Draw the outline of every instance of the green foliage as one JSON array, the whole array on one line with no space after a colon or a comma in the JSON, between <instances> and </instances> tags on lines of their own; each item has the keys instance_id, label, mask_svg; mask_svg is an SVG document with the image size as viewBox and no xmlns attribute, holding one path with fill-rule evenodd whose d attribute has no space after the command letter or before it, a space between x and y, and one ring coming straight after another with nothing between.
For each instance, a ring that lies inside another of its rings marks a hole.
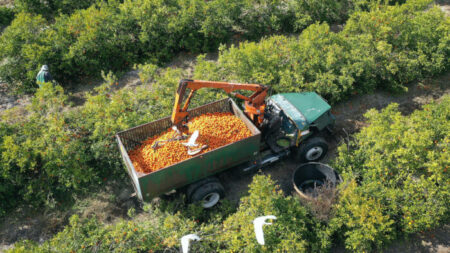
<instances>
[{"instance_id":1,"label":"green foliage","mask_svg":"<svg viewBox=\"0 0 450 253\"><path fill-rule=\"evenodd\" d=\"M293 25L291 22L295 21L294 11L296 11L290 1L278 0L273 1L265 0L261 1L247 0L245 1L237 1L237 6L239 7L240 11L237 17L235 17L236 23L235 30L240 33L241 33L247 38L252 39L259 38L263 35L272 33L275 31L293 31ZM301 17L307 16L309 14L305 13Z\"/></svg>"},{"instance_id":2,"label":"green foliage","mask_svg":"<svg viewBox=\"0 0 450 253\"><path fill-rule=\"evenodd\" d=\"M18 12L25 12L38 15L41 15L50 19L59 14L69 14L73 12L78 9L84 9L94 4L98 0L50 0L46 1L32 0L14 0L14 5Z\"/></svg>"},{"instance_id":3,"label":"green foliage","mask_svg":"<svg viewBox=\"0 0 450 253\"><path fill-rule=\"evenodd\" d=\"M28 241L17 245L15 251L68 251L80 249L87 251L130 251L176 249L182 235L197 232L206 239L195 245L197 252L236 251L252 252L282 250L322 251L329 248L333 237L341 239L349 250L360 252L382 247L400 235L430 229L448 221L449 186L448 182L450 97L445 97L440 104L431 104L407 117L401 115L393 104L381 112L370 111L367 115L370 126L363 129L348 150L342 145L335 166L347 181L341 185L339 198L328 223L318 221L295 199L283 195L270 179L257 175L237 211L224 203L219 210L206 214L198 206L189 205L184 212L174 213L173 208L182 202L162 204L158 209L151 207L153 216L148 222L120 222L116 225L102 226L95 219L83 220L73 217L69 226L54 238L40 246ZM403 82L442 72L449 67L449 19L434 7L422 12L428 1L412 1L403 6L381 7L370 12L353 14L343 32L331 33L327 24L313 24L297 38L276 36L257 42L247 42L227 50L222 46L218 63L212 63L199 56L195 78L263 83L271 85L276 92L314 90L334 102L354 93L371 91L378 86L401 90ZM143 70L140 74L144 83L152 83L134 89L114 89L118 82L112 74L103 75L105 83L88 95L84 105L67 109L67 97L60 86L46 84L38 90L31 104L26 109L26 117L15 120L4 118L0 124L0 216L23 200L34 206L52 206L93 184L100 184L104 177L125 176L114 136L116 132L169 115L178 81L186 74L177 69L158 69L155 64L137 65ZM130 50L133 44L151 46L152 39L163 34L168 42L166 51L146 53L153 64L183 46L192 50L210 45L181 35L189 22L197 23L198 14L217 4L215 11L222 14L223 20L211 20L195 27L205 36L227 38L233 33L214 31L220 24L233 32L235 22L227 20L219 1L192 1L192 6L184 8L181 1L153 2L142 0L142 10L132 9L131 2L105 4L78 11L71 16L60 16L51 27L41 16L20 13L1 37L0 54L5 60L0 67L1 80L23 83L16 89L23 90L34 86L34 76L42 62L51 62L50 68L56 70L59 79L71 76L71 68L75 65L80 75L101 71L102 67L119 68L139 60L140 46ZM256 216L270 214L279 218L265 228L267 245L263 247L256 244L251 222ZM224 97L223 93L200 89L191 103L195 106ZM180 18L167 18L173 13L182 13ZM124 20L116 20L112 12L119 13ZM149 22L145 11L155 14ZM273 24L284 24L274 17ZM109 48L107 52L99 51L101 47ZM117 62L111 61L111 57L117 57Z\"/></svg>"},{"instance_id":4,"label":"green foliage","mask_svg":"<svg viewBox=\"0 0 450 253\"><path fill-rule=\"evenodd\" d=\"M88 158L85 148L86 144L81 136L86 134L70 127L67 122L71 121L63 112L67 97L60 86L52 87L51 83L47 83L37 92L28 108L27 120L20 121L8 126L9 131L2 131L1 154L1 180L16 190L11 202L16 203L13 199L22 199L33 204L39 204L43 202L50 206L54 205L54 198L63 199L69 194L72 189L77 189L96 176L93 170L86 165Z\"/></svg>"},{"instance_id":5,"label":"green foliage","mask_svg":"<svg viewBox=\"0 0 450 253\"><path fill-rule=\"evenodd\" d=\"M363 92L372 89L374 85L369 70L373 62L369 59L365 59L359 54L352 52L351 43L339 34L331 33L327 24L314 24L309 27L297 38L287 38L283 36L270 37L258 43L243 43L237 48L232 46L229 50L222 47L218 63L206 62L202 56L198 58L198 63L195 73L195 78L210 80L236 80L242 82L253 82L271 85L275 92L282 92L315 91L333 102L340 100L346 95L355 90ZM366 86L356 87L355 82L362 82Z\"/></svg>"},{"instance_id":6,"label":"green foliage","mask_svg":"<svg viewBox=\"0 0 450 253\"><path fill-rule=\"evenodd\" d=\"M335 216L330 222L329 230L337 230L338 235L345 243L346 248L355 252L362 252L371 251L375 245L379 249L395 238L394 221L390 216L385 214L386 208L374 195L381 193L376 181L373 185L367 185L363 188L358 186L354 180L345 183L346 188L341 191L341 196L338 203L335 207ZM342 230L344 233L340 234ZM375 186L376 190L373 189Z\"/></svg>"},{"instance_id":7,"label":"green foliage","mask_svg":"<svg viewBox=\"0 0 450 253\"><path fill-rule=\"evenodd\" d=\"M161 0L155 1L143 0L135 1L127 0L120 7L122 14L134 18L138 30L135 34L144 48L143 53L147 58L165 61L181 50L193 51L194 52L201 49L206 41L204 36L200 31L205 9L207 3L198 0L178 1L169 1Z\"/></svg>"},{"instance_id":8,"label":"green foliage","mask_svg":"<svg viewBox=\"0 0 450 253\"><path fill-rule=\"evenodd\" d=\"M53 47L61 53L50 61L50 63L57 63L51 70L57 80L68 82L74 81L86 76L96 76L102 71L126 69L131 63L136 61L142 47L134 36L130 36L135 28L134 19L124 15L120 15L117 5L111 2L110 4L102 4L98 6L93 6L85 10L76 11L72 16L62 16L58 17L52 27L54 35Z\"/></svg>"},{"instance_id":9,"label":"green foliage","mask_svg":"<svg viewBox=\"0 0 450 253\"><path fill-rule=\"evenodd\" d=\"M225 252L293 252L316 251L320 249L314 223L314 219L307 213L307 209L301 205L299 201L291 197L284 197L283 193L268 176L255 175L249 190L249 196L241 198L241 203L237 212L228 217L223 224L223 232L219 235L217 240L227 246ZM278 218L272 221L274 225L264 226L264 236L266 245L260 246L256 241L252 220L260 216L273 215Z\"/></svg>"},{"instance_id":10,"label":"green foliage","mask_svg":"<svg viewBox=\"0 0 450 253\"><path fill-rule=\"evenodd\" d=\"M53 77L60 83L76 82L87 76L98 76L101 71L123 71L137 63L146 62L160 64L168 61L176 54L182 51L195 52L204 52L215 49L222 43L228 42L230 38L258 39L265 35L284 32L297 32L314 22L341 22L347 18L348 12L361 5L349 0L331 1L298 1L278 0L274 1L238 0L227 1L221 0L206 1L198 0L172 0L102 1L90 0L76 1L70 0L54 1L16 0L16 9L24 13L19 14L11 26L5 30L0 38L0 59L7 62L0 66L0 79L8 83L10 88L23 92L35 89L35 77L39 67L45 64L49 65Z\"/></svg>"},{"instance_id":11,"label":"green foliage","mask_svg":"<svg viewBox=\"0 0 450 253\"><path fill-rule=\"evenodd\" d=\"M308 21L308 19L311 21L324 21L330 23L340 23L345 21L348 17L349 12L353 12L354 5L359 1L339 0L314 0L310 1L295 1L292 3L295 7L295 16L297 20L295 24L296 28L303 28L305 24L298 21ZM300 15L304 15L303 13L309 14L302 19Z\"/></svg>"},{"instance_id":12,"label":"green foliage","mask_svg":"<svg viewBox=\"0 0 450 253\"><path fill-rule=\"evenodd\" d=\"M438 7L434 7L426 11L422 11L430 1L410 1L401 6L388 7L367 12L357 12L348 21L343 32L344 36L353 37L361 43L355 43L356 47L363 48L367 56L371 56L377 65L374 69L377 81L382 86L395 89L404 89L404 84L417 79L443 72L449 67L450 38L449 33L450 21Z\"/></svg>"},{"instance_id":13,"label":"green foliage","mask_svg":"<svg viewBox=\"0 0 450 253\"><path fill-rule=\"evenodd\" d=\"M172 215L155 211L155 213L147 215L149 220L139 222L122 220L113 225L105 226L99 223L96 218L86 219L81 219L76 215L71 217L69 225L64 230L48 241L41 245L37 245L30 241L25 241L17 244L10 252L95 252L159 252L165 249L170 250L179 245L179 237L188 233L197 227L197 224L192 220L183 219L180 214L176 214Z\"/></svg>"},{"instance_id":14,"label":"green foliage","mask_svg":"<svg viewBox=\"0 0 450 253\"><path fill-rule=\"evenodd\" d=\"M6 169L2 169L0 176L0 216L4 215L6 210L10 209L12 207L18 203L14 201L16 194L19 187L9 180L11 173ZM0 122L0 143L3 143L5 138L4 137L9 135L13 133L14 128L6 123ZM7 146L1 145L0 150L1 154L7 150Z\"/></svg>"},{"instance_id":15,"label":"green foliage","mask_svg":"<svg viewBox=\"0 0 450 253\"><path fill-rule=\"evenodd\" d=\"M290 197L286 198L270 178L265 176L256 176L250 186L249 195L243 199L241 206L237 212L226 218L230 211L235 211L225 202L211 210L206 211L199 206L189 205L184 211L176 211L174 207L183 203L162 202L160 206L148 205L144 207L145 213L134 220L126 221L122 220L113 225L102 225L95 218L87 219L81 219L77 216L71 216L69 225L54 237L40 245L27 241L17 243L10 252L69 252L73 251L86 252L98 251L119 252L128 252L145 251L149 252L176 251L180 248L180 240L182 236L192 233L199 235L202 240L191 244L190 251L197 252L276 252L277 248L281 252L300 252L310 250L316 251L320 250L317 237L318 228L320 228L307 213L305 208L300 205L298 201ZM277 216L277 220L273 220L273 225L264 227L266 246L260 246L256 241L251 220L257 217L269 213ZM202 220L199 216L208 217Z\"/></svg>"},{"instance_id":16,"label":"green foliage","mask_svg":"<svg viewBox=\"0 0 450 253\"><path fill-rule=\"evenodd\" d=\"M194 75L196 79L217 80L231 80L241 82L254 82L271 85L275 92L316 91L332 102L337 102L352 94L371 92L377 87L381 87L396 91L405 89L404 84L417 79L441 73L449 68L450 45L449 40L449 19L436 7L423 11L429 1L412 1L402 6L384 6L369 12L356 12L351 16L342 32L333 33L327 24L314 24L305 29L298 38L279 36L270 37L258 42L245 42L236 47L229 48L221 47L218 62L206 62L203 56L199 56Z\"/></svg>"},{"instance_id":17,"label":"green foliage","mask_svg":"<svg viewBox=\"0 0 450 253\"><path fill-rule=\"evenodd\" d=\"M35 77L41 67L40 63L46 62L52 50L50 46L46 45L49 39L47 30L43 29L47 24L45 20L40 16L35 16L24 13L19 13L11 24L3 32L0 38L0 58L4 61L0 65L0 79L5 82L15 84L14 89L22 91L28 91L38 85L34 84Z\"/></svg>"},{"instance_id":18,"label":"green foliage","mask_svg":"<svg viewBox=\"0 0 450 253\"><path fill-rule=\"evenodd\" d=\"M135 65L134 69L139 70L139 77L141 81L143 84L147 84L153 81L157 75L158 70L158 66L154 64L148 63L150 64L143 64Z\"/></svg>"},{"instance_id":19,"label":"green foliage","mask_svg":"<svg viewBox=\"0 0 450 253\"><path fill-rule=\"evenodd\" d=\"M424 106L423 110L412 113L409 117L401 115L396 104L392 104L380 112L371 109L366 115L370 126L364 128L357 135L349 150L344 146L339 147L339 155L334 168L340 168L347 180L357 180L349 183L348 188L343 190L342 196L337 207L338 213L332 223L337 227L340 234L344 234L344 239L347 247L355 251L368 250L375 246L379 247L385 243L395 238L397 234L414 233L433 228L448 221L449 215L448 203L450 199L448 167L450 166L449 157L450 128L448 122L450 115L450 97L445 95L440 104L434 103Z\"/></svg>"},{"instance_id":20,"label":"green foliage","mask_svg":"<svg viewBox=\"0 0 450 253\"><path fill-rule=\"evenodd\" d=\"M0 28L3 26L8 26L14 18L14 10L11 8L6 7L4 6L0 6Z\"/></svg>"}]
</instances>

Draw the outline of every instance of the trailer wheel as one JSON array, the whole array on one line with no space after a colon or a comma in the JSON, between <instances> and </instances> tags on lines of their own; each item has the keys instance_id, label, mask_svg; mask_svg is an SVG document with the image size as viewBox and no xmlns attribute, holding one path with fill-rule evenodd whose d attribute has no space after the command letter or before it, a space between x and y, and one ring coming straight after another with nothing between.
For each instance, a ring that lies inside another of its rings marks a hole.
<instances>
[{"instance_id":1,"label":"trailer wheel","mask_svg":"<svg viewBox=\"0 0 450 253\"><path fill-rule=\"evenodd\" d=\"M321 160L327 153L328 149L328 145L324 138L320 137L312 137L302 144L298 150L296 156L296 158L302 162L313 162Z\"/></svg>"},{"instance_id":2,"label":"trailer wheel","mask_svg":"<svg viewBox=\"0 0 450 253\"><path fill-rule=\"evenodd\" d=\"M196 189L192 191L192 193L188 197L191 203L201 201L201 204L203 208L210 208L216 205L219 201L224 195L224 189L222 185L218 182L207 182L207 183L200 186Z\"/></svg>"},{"instance_id":3,"label":"trailer wheel","mask_svg":"<svg viewBox=\"0 0 450 253\"><path fill-rule=\"evenodd\" d=\"M217 177L211 176L212 177L207 177L188 185L185 192L189 202L191 202L191 197L196 190L202 186L212 182L216 183L220 183L219 179Z\"/></svg>"}]
</instances>

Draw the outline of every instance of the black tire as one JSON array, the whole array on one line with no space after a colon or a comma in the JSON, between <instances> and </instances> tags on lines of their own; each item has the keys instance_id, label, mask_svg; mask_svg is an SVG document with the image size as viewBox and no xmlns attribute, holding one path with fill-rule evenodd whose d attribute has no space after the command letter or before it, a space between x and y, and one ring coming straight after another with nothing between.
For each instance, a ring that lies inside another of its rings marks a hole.
<instances>
[{"instance_id":1,"label":"black tire","mask_svg":"<svg viewBox=\"0 0 450 253\"><path fill-rule=\"evenodd\" d=\"M327 153L328 149L328 145L324 138L316 136L317 137L312 137L305 141L305 143L301 144L295 155L296 160L302 162L315 162L321 160Z\"/></svg>"},{"instance_id":2,"label":"black tire","mask_svg":"<svg viewBox=\"0 0 450 253\"><path fill-rule=\"evenodd\" d=\"M210 208L214 206L218 203L221 198L223 198L225 192L223 186L218 182L209 182L199 187L195 190L192 192L190 196L188 194L189 202L193 203L201 201L202 203L203 208Z\"/></svg>"},{"instance_id":3,"label":"black tire","mask_svg":"<svg viewBox=\"0 0 450 253\"><path fill-rule=\"evenodd\" d=\"M206 177L208 178L204 178L189 185L186 189L186 195L188 199L189 202L191 197L194 191L195 191L202 186L206 184L214 182L215 183L220 183L219 179L215 177Z\"/></svg>"}]
</instances>

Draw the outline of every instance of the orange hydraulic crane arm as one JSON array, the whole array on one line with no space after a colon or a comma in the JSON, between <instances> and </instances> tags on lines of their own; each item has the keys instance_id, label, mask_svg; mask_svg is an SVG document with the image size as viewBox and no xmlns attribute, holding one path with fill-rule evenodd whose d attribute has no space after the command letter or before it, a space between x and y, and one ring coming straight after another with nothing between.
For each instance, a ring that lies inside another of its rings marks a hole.
<instances>
[{"instance_id":1,"label":"orange hydraulic crane arm","mask_svg":"<svg viewBox=\"0 0 450 253\"><path fill-rule=\"evenodd\" d=\"M180 127L188 115L187 110L191 99L195 91L201 88L215 88L222 89L226 92L231 94L238 98L245 100L245 112L256 125L260 126L263 120L265 105L265 97L267 96L268 86L257 84L246 84L236 83L220 82L196 80L190 80L184 79L181 80L176 94L175 101L171 118L173 124ZM249 97L233 92L237 90L247 90L253 91L255 92ZM182 108L181 105L187 88L191 90Z\"/></svg>"}]
</instances>

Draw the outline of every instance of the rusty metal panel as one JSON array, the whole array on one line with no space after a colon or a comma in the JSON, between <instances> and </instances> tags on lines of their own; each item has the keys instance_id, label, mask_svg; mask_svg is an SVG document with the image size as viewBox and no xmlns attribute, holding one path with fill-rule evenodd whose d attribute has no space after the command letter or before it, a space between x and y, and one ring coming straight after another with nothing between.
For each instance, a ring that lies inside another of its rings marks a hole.
<instances>
[{"instance_id":1,"label":"rusty metal panel","mask_svg":"<svg viewBox=\"0 0 450 253\"><path fill-rule=\"evenodd\" d=\"M137 192L141 192L141 195L137 194L141 200L148 200L170 190L178 188L215 174L231 167L252 159L259 153L260 141L260 131L256 127L245 115L230 98L221 100L189 110L189 114L191 118L207 113L222 112L232 112L245 123L252 133L252 136L242 140L196 156L181 162L148 174L137 173L128 156L128 152L148 138L164 131L171 127L170 117L165 118L135 127L117 134L119 146L123 145L124 153L121 147L121 153L128 170L128 173L132 179Z\"/></svg>"}]
</instances>

